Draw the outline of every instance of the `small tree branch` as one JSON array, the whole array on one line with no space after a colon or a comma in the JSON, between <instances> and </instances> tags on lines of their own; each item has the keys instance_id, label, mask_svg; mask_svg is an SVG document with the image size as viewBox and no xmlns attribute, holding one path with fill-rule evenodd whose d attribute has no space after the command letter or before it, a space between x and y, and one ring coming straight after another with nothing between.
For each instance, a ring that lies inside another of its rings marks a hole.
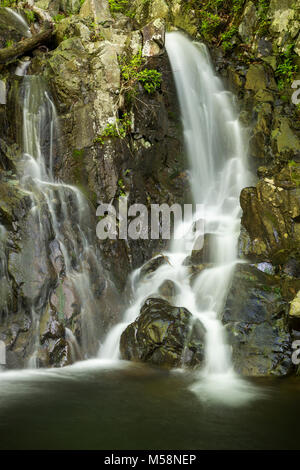
<instances>
[{"instance_id":1,"label":"small tree branch","mask_svg":"<svg viewBox=\"0 0 300 470\"><path fill-rule=\"evenodd\" d=\"M54 32L53 26L47 22L44 27L42 31L34 35L33 37L20 41L12 46L0 50L0 64L4 64L13 61L18 58L18 57L27 53L50 40Z\"/></svg>"}]
</instances>

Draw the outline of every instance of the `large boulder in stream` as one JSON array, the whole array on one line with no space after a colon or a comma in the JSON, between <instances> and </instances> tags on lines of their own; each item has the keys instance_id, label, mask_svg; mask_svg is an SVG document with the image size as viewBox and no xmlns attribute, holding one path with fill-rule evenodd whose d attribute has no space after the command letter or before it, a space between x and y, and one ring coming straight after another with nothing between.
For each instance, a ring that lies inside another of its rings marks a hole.
<instances>
[{"instance_id":1,"label":"large boulder in stream","mask_svg":"<svg viewBox=\"0 0 300 470\"><path fill-rule=\"evenodd\" d=\"M287 294L274 275L261 271L265 266L258 265L258 267L246 264L239 264L236 268L223 313L223 322L228 335L228 341L232 346L232 358L234 366L237 372L246 376L285 376L292 370L291 351L291 339L288 313L289 305L286 296Z\"/></svg>"},{"instance_id":2,"label":"large boulder in stream","mask_svg":"<svg viewBox=\"0 0 300 470\"><path fill-rule=\"evenodd\" d=\"M167 300L155 298L148 298L144 304L141 310L140 316L131 324L126 329L121 336L120 345L121 357L126 360L149 363L149 364L168 368L184 366L194 367L200 365L204 358L204 348L205 328L199 320L193 321L192 314L185 308L171 306Z\"/></svg>"}]
</instances>

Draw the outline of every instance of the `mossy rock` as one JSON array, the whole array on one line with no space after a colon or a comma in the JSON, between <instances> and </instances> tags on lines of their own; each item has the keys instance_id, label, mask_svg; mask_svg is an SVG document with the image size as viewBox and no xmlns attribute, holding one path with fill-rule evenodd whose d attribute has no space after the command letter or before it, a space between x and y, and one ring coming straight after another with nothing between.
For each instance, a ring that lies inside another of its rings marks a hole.
<instances>
[{"instance_id":1,"label":"mossy rock","mask_svg":"<svg viewBox=\"0 0 300 470\"><path fill-rule=\"evenodd\" d=\"M186 308L175 307L171 306L166 300L157 298L151 298L146 301L141 310L140 315L134 323L130 324L122 334L120 342L120 352L123 359L139 362L146 362L152 365L168 368L183 366L195 367L200 365L204 358L204 348L205 330L200 321L193 322L191 313Z\"/></svg>"}]
</instances>

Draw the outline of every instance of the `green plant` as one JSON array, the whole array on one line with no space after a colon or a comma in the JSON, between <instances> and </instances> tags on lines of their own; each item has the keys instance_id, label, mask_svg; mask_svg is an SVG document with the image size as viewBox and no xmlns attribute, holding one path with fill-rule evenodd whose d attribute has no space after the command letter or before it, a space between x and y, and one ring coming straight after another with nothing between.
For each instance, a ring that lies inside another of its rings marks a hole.
<instances>
[{"instance_id":1,"label":"green plant","mask_svg":"<svg viewBox=\"0 0 300 470\"><path fill-rule=\"evenodd\" d=\"M128 5L128 0L108 0L110 9L112 13L119 12L123 12L123 11Z\"/></svg>"},{"instance_id":2,"label":"green plant","mask_svg":"<svg viewBox=\"0 0 300 470\"><path fill-rule=\"evenodd\" d=\"M243 7L243 6L245 2L244 0L233 0L232 9L233 7L233 12L236 14L240 12Z\"/></svg>"},{"instance_id":3,"label":"green plant","mask_svg":"<svg viewBox=\"0 0 300 470\"><path fill-rule=\"evenodd\" d=\"M53 16L53 21L56 23L58 23L65 18L65 15L63 14L58 13L58 14Z\"/></svg>"},{"instance_id":4,"label":"green plant","mask_svg":"<svg viewBox=\"0 0 300 470\"><path fill-rule=\"evenodd\" d=\"M260 36L266 35L268 33L271 21L272 20L268 19L267 15L269 8L269 3L271 3L267 0L259 0L258 3L258 12L259 22L258 26L257 33Z\"/></svg>"},{"instance_id":5,"label":"green plant","mask_svg":"<svg viewBox=\"0 0 300 470\"><path fill-rule=\"evenodd\" d=\"M275 74L278 80L278 88L280 91L287 87L293 80L295 74L298 68L294 61L295 55L293 51L294 44L289 44L286 48L286 50L279 55L279 60L280 62L276 69Z\"/></svg>"},{"instance_id":6,"label":"green plant","mask_svg":"<svg viewBox=\"0 0 300 470\"><path fill-rule=\"evenodd\" d=\"M82 149L74 149L72 153L72 155L75 159L79 159L83 157L84 153L84 150Z\"/></svg>"},{"instance_id":7,"label":"green plant","mask_svg":"<svg viewBox=\"0 0 300 470\"><path fill-rule=\"evenodd\" d=\"M288 166L291 180L298 188L300 185L300 171L299 164L293 160L288 161Z\"/></svg>"},{"instance_id":8,"label":"green plant","mask_svg":"<svg viewBox=\"0 0 300 470\"><path fill-rule=\"evenodd\" d=\"M0 7L11 7L16 6L17 2L18 1L12 0L1 0Z\"/></svg>"},{"instance_id":9,"label":"green plant","mask_svg":"<svg viewBox=\"0 0 300 470\"><path fill-rule=\"evenodd\" d=\"M237 33L237 28L236 26L232 26L230 29L221 35L222 45L225 51L231 50L233 47L234 46L231 41L232 37Z\"/></svg>"},{"instance_id":10,"label":"green plant","mask_svg":"<svg viewBox=\"0 0 300 470\"><path fill-rule=\"evenodd\" d=\"M138 82L142 83L145 90L150 94L155 92L160 87L162 78L161 73L153 69L143 68L146 62L146 61L142 56L142 52L140 51L128 61L124 56L121 62L121 74L127 88L134 89L135 84Z\"/></svg>"},{"instance_id":11,"label":"green plant","mask_svg":"<svg viewBox=\"0 0 300 470\"><path fill-rule=\"evenodd\" d=\"M125 189L126 189L125 185L121 177L118 181L119 192L121 197L125 197L126 195Z\"/></svg>"},{"instance_id":12,"label":"green plant","mask_svg":"<svg viewBox=\"0 0 300 470\"><path fill-rule=\"evenodd\" d=\"M215 14L205 11L203 11L201 24L200 31L202 34L206 39L210 39L211 35L215 33L216 29L220 26L221 20L221 18Z\"/></svg>"},{"instance_id":13,"label":"green plant","mask_svg":"<svg viewBox=\"0 0 300 470\"><path fill-rule=\"evenodd\" d=\"M138 81L141 82L145 90L150 94L154 93L160 87L161 83L161 73L156 70L152 69L145 69L138 73Z\"/></svg>"},{"instance_id":14,"label":"green plant","mask_svg":"<svg viewBox=\"0 0 300 470\"><path fill-rule=\"evenodd\" d=\"M108 123L100 136L97 136L94 141L103 145L106 138L117 137L123 139L125 138L127 134L129 134L132 126L132 122L129 117L127 113L124 113L122 118L118 118L115 123Z\"/></svg>"},{"instance_id":15,"label":"green plant","mask_svg":"<svg viewBox=\"0 0 300 470\"><path fill-rule=\"evenodd\" d=\"M31 10L25 10L25 14L26 14L27 21L29 24L34 22L35 20L35 13Z\"/></svg>"},{"instance_id":16,"label":"green plant","mask_svg":"<svg viewBox=\"0 0 300 470\"><path fill-rule=\"evenodd\" d=\"M6 43L6 47L10 47L13 46L14 42L13 40L7 40Z\"/></svg>"}]
</instances>

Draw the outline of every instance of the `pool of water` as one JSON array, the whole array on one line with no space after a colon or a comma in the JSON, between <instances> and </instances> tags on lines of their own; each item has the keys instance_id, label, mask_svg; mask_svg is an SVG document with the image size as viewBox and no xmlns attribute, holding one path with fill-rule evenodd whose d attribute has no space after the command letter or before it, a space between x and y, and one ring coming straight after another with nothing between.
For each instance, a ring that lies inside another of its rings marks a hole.
<instances>
[{"instance_id":1,"label":"pool of water","mask_svg":"<svg viewBox=\"0 0 300 470\"><path fill-rule=\"evenodd\" d=\"M211 394L194 375L178 371L166 372L139 365L100 362L96 360L77 364L63 369L0 373L0 449L101 449L110 450L133 449L156 449L300 449L300 443L297 431L300 421L300 379L279 379L247 381L243 383L245 401L238 400L232 393L232 400L222 400L223 389ZM212 389L220 387L217 381L209 385ZM227 388L226 394L231 394Z\"/></svg>"}]
</instances>

